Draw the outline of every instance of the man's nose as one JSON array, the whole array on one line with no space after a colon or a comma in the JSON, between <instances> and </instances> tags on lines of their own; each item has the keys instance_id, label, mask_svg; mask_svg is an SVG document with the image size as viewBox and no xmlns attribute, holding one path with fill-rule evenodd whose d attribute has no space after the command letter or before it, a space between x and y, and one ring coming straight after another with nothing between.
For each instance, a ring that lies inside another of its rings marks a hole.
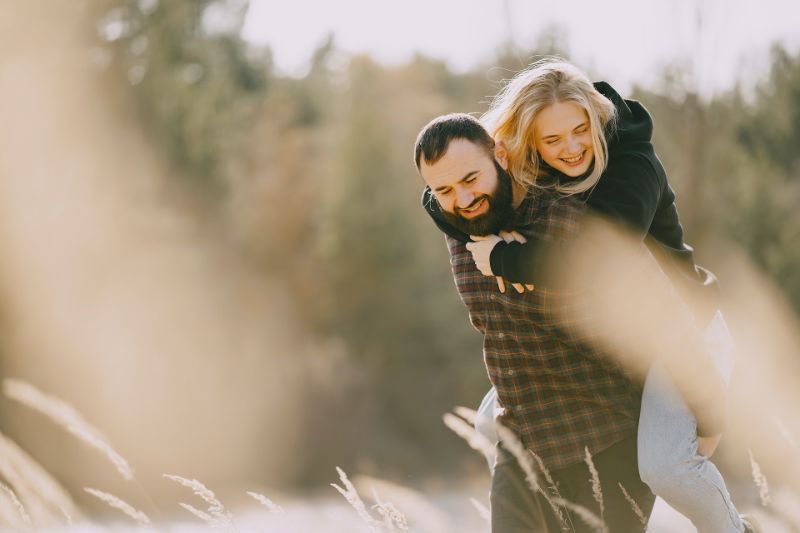
<instances>
[{"instance_id":1,"label":"man's nose","mask_svg":"<svg viewBox=\"0 0 800 533\"><path fill-rule=\"evenodd\" d=\"M457 207L462 208L466 208L471 204L474 199L474 194L470 191L466 189L459 189L457 192Z\"/></svg>"}]
</instances>

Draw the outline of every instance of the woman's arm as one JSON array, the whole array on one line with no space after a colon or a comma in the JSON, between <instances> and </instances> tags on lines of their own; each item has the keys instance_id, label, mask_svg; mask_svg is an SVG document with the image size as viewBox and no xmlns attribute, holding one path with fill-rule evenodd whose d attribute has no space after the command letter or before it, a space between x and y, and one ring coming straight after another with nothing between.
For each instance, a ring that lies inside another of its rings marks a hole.
<instances>
[{"instance_id":1,"label":"woman's arm","mask_svg":"<svg viewBox=\"0 0 800 533\"><path fill-rule=\"evenodd\" d=\"M610 153L608 165L594 189L590 193L586 203L593 210L610 220L622 225L642 240L647 235L661 203L663 194L667 187L666 175L649 142L619 148Z\"/></svg>"},{"instance_id":2,"label":"woman's arm","mask_svg":"<svg viewBox=\"0 0 800 533\"><path fill-rule=\"evenodd\" d=\"M627 149L611 155L608 167L586 201L590 214L601 216L623 226L641 240L647 235L660 202L667 181L662 169L656 167L647 155L647 147L643 146L641 150ZM491 250L479 249L477 253L490 253L491 270L494 275L501 276L512 282L548 285L545 275L548 265L558 265L563 251L559 243L529 239L526 244L499 242Z\"/></svg>"},{"instance_id":3,"label":"woman's arm","mask_svg":"<svg viewBox=\"0 0 800 533\"><path fill-rule=\"evenodd\" d=\"M621 148L611 155L608 167L587 199L586 203L592 214L602 216L624 226L640 239L645 239L659 205L667 181L660 164L654 165L653 160L657 161L648 142L641 147ZM491 274L502 277L511 282L539 285L548 285L546 278L547 265L559 264L562 248L560 243L529 238L527 242L485 241L472 248L477 261L491 264ZM441 209L432 192L426 186L422 197L423 207L439 228L446 234L463 242L471 241L470 237L448 223L441 214Z\"/></svg>"}]
</instances>

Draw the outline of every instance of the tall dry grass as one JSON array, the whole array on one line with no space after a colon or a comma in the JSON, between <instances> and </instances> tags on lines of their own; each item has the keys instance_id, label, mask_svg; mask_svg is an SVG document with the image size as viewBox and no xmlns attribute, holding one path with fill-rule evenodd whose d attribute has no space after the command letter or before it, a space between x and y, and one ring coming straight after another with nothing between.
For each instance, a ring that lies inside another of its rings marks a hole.
<instances>
[{"instance_id":1,"label":"tall dry grass","mask_svg":"<svg viewBox=\"0 0 800 533\"><path fill-rule=\"evenodd\" d=\"M84 490L107 504L111 507L119 510L139 524L143 526L147 526L152 525L152 522L148 516L143 512L138 510L123 500L109 493L90 488L85 488Z\"/></svg>"},{"instance_id":2,"label":"tall dry grass","mask_svg":"<svg viewBox=\"0 0 800 533\"><path fill-rule=\"evenodd\" d=\"M337 469L341 484L331 484L348 502L362 525L374 532L405 531L448 531L449 525L420 494L377 480L363 480L363 484L371 484L374 504L368 506L343 470ZM0 517L9 526L30 529L46 527L87 524L57 482L48 476L31 460L17 462L21 464L11 476L2 472L9 484L4 490L12 501L16 514L2 513ZM4 385L5 394L20 398L19 390L27 392L25 405L48 415L53 423L63 428L101 456L108 459L108 450L113 449L109 443L102 441L102 435L68 403L43 393L31 385L21 380L12 380ZM207 486L198 480L165 473L165 478L191 490L205 505L204 509L181 501L176 504L190 513L208 528L231 532L241 531L235 516ZM525 449L511 432L499 425L498 432L504 443L526 466L529 489L544 495L562 517L564 530L569 532L568 522L563 518L562 509L566 509L599 531L604 531L602 519L586 509L565 500L551 490L546 490L539 484L534 464L534 455ZM160 527L148 515L117 496L98 489L84 488L86 492L120 512L133 523L143 527ZM482 451L485 446L475 434L473 426L463 418L454 414L446 417L447 425ZM379 496L379 490L388 493L413 509L422 507L422 511L415 514L413 522L395 504ZM284 515L284 510L263 495L249 490L249 496L267 508L271 514ZM40 502L51 500L53 494L61 494L62 498L56 505L62 512L60 519L43 507ZM9 445L0 451L0 461L11 462L20 455L20 451ZM488 511L478 503L475 521L486 521ZM136 481L132 468L118 472L129 483ZM475 412L464 408L457 408L458 414L474 421ZM545 468L541 470L552 489L556 486ZM75 420L81 420L82 431L74 431ZM32 483L28 479L38 479L39 483ZM92 438L84 438L88 431ZM592 464L590 455L586 464Z\"/></svg>"},{"instance_id":3,"label":"tall dry grass","mask_svg":"<svg viewBox=\"0 0 800 533\"><path fill-rule=\"evenodd\" d=\"M0 513L0 526L23 530L66 527L99 529L103 524L88 522L63 487L32 459L8 439L0 436L0 475L9 485L0 485ZM424 497L410 490L376 479L363 478L359 483L371 486L373 505L368 505L343 470L337 467L341 484L331 484L345 499L354 511L352 518L342 519L336 530L347 531L364 526L373 532L408 531L422 531L439 532L448 529L448 522ZM128 461L116 452L99 431L70 404L56 397L44 393L24 380L5 380L3 388L6 395L43 414L53 423L62 428L90 449L111 462L121 478L147 492L139 483ZM164 478L190 490L205 505L201 508L185 502L176 502L176 506L188 511L201 525L211 529L231 532L250 531L262 519L248 520L244 527L240 526L234 513L224 505L214 492L199 480L172 474L163 474ZM145 528L172 528L163 518L161 505L149 500L160 520L156 520L120 497L103 490L85 487L84 491L122 514L134 525ZM270 524L270 531L298 531L287 521L284 509L262 494L254 491L246 491L248 496L281 520ZM380 496L379 492L388 493L416 511L413 522L392 502Z\"/></svg>"},{"instance_id":4,"label":"tall dry grass","mask_svg":"<svg viewBox=\"0 0 800 533\"><path fill-rule=\"evenodd\" d=\"M8 485L11 492L6 494L10 497L13 492L12 504L19 510L24 508L27 519L23 518L23 523L27 520L42 526L49 526L80 519L82 515L67 491L62 488L56 480L29 455L10 439L0 433L0 475ZM19 503L19 507L16 506L15 498Z\"/></svg>"},{"instance_id":5,"label":"tall dry grass","mask_svg":"<svg viewBox=\"0 0 800 533\"><path fill-rule=\"evenodd\" d=\"M290 291L281 280L268 280L257 265L233 249L220 221L179 178L143 127L140 107L118 78L95 60L101 51L94 23L111 6L102 0L78 0L66 3L37 0L5 1L0 19L0 200L0 293L2 297L3 376L25 376L42 390L67 398L109 436L104 441L125 442L121 455L137 465L136 479L147 482L155 497L171 496L179 489L161 481L161 471L191 472L214 483L247 478L254 467L280 484L296 477L300 464L280 459L286 453L302 451L300 411L304 403L302 356L312 350ZM72 441L56 452L44 444L58 432L25 411L5 420L4 432L14 436L74 492L87 484L121 494L125 487L117 472L99 467ZM282 439L267 439L270 427L281 427Z\"/></svg>"},{"instance_id":6,"label":"tall dry grass","mask_svg":"<svg viewBox=\"0 0 800 533\"><path fill-rule=\"evenodd\" d=\"M0 448L0 465L14 465L0 470L0 475L9 485L0 485L6 496L7 510L0 505L0 525L26 530L67 526L90 526L64 489L30 458L6 438ZM437 517L437 511L424 496L379 480L365 479L360 483L371 486L374 504L368 505L343 470L337 469L341 485L331 484L352 507L352 517L342 521L357 528L357 523L372 532L405 531L425 531L438 532L452 530L446 518ZM497 430L505 448L512 452L526 471L527 485L525 489L544 496L561 518L563 531L571 531L571 520L578 519L594 531L605 532L609 530L600 515L561 497L549 472L534 453L525 449L512 432L498 425ZM210 488L198 480L165 473L165 478L189 489L206 505L203 509L181 501L176 504L198 519L198 524L212 529L234 532L248 530L255 522L249 519L244 529L237 522L236 514L227 508ZM751 457L753 482L761 492L763 510L755 514L779 532L797 522L800 515L798 500L781 489L778 506L772 504L771 492L757 462ZM107 442L98 443L100 432L94 429L91 439L84 439L82 431L71 431L68 426L78 418L89 428L93 428L74 408L62 400L39 393L38 402L26 402L26 406L48 413L54 422L104 458L111 447ZM98 489L86 488L85 491L117 510L139 527L164 527L166 522L154 521L146 514L115 495ZM456 413L445 415L445 424L483 454L487 445L474 429L475 412L465 408L457 408ZM587 482L591 486L600 510L605 487L601 487L591 455L586 454ZM265 507L269 514L285 520L286 512L265 495L249 490L246 494ZM5 393L17 396L19 390L37 390L31 385L15 379L10 387L4 387ZM485 522L489 512L478 502L473 502L476 508L475 523ZM129 483L137 483L131 469L118 472ZM628 498L634 512L644 521L642 511ZM401 507L379 495L379 491L402 503ZM282 527L271 522L274 531L291 531ZM58 410L52 409L53 405L63 407ZM153 504L161 517L161 509ZM414 511L410 517L405 510ZM543 487L540 476L547 483ZM624 495L626 488L619 486Z\"/></svg>"},{"instance_id":7,"label":"tall dry grass","mask_svg":"<svg viewBox=\"0 0 800 533\"><path fill-rule=\"evenodd\" d=\"M108 439L86 421L74 407L55 397L43 393L33 386L23 381L14 379L4 379L3 384L4 395L43 414L56 424L61 426L84 443L103 454L114 466L119 474L126 480L133 480L134 473L128 462L108 443Z\"/></svg>"}]
</instances>

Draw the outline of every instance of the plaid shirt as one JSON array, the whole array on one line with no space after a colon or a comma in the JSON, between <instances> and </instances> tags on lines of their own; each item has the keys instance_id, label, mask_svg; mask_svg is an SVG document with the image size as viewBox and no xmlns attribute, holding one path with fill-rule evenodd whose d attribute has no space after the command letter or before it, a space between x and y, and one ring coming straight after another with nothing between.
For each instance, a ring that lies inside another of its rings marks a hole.
<instances>
[{"instance_id":1,"label":"plaid shirt","mask_svg":"<svg viewBox=\"0 0 800 533\"><path fill-rule=\"evenodd\" d=\"M559 469L583 460L586 446L593 455L635 433L641 396L641 386L633 383L624 372L607 357L580 337L561 314L570 305L574 310L580 303L579 292L540 288L520 294L510 287L501 294L494 277L485 276L478 271L470 253L463 242L447 237L455 281L462 300L468 308L471 322L484 336L484 357L490 380L495 387L503 410L499 421L516 433L527 448L538 454L549 469ZM508 227L528 236L550 241L567 239L577 231L577 220L584 207L577 201L546 190L537 189L528 195L516 211Z\"/></svg>"}]
</instances>

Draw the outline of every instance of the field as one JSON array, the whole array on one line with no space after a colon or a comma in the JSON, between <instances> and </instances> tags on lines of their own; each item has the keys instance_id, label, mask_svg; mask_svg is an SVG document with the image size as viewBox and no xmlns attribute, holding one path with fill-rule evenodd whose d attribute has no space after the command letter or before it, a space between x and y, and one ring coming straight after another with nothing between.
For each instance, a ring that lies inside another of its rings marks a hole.
<instances>
[{"instance_id":1,"label":"field","mask_svg":"<svg viewBox=\"0 0 800 533\"><path fill-rule=\"evenodd\" d=\"M90 516L78 508L70 494L33 459L4 436L0 452L0 471L7 484L1 484L3 495L0 506L0 518L4 527L20 530L74 531L194 531L206 529L234 532L374 532L395 531L476 533L489 531L487 500L488 475L456 488L419 491L377 478L356 475L352 481L341 468L329 494L317 491L313 494L269 496L253 491L218 495L200 481L166 473L163 477L186 490L184 501L172 503L148 501L147 513L110 494L87 486L84 490L109 506L119 516L106 513ZM101 433L67 402L44 393L26 382L8 379L3 383L6 396L42 414L110 462L125 482L137 485L146 496L148 491L137 482L133 468L103 437ZM760 508L748 509L771 532L796 531L798 512L788 490L779 489L775 499L756 462L752 462L754 486L758 487L761 499ZM678 533L695 531L691 523L659 498L646 529L652 533ZM449 413L444 422L477 450L486 445L471 430L468 420L474 421L474 412L460 408L455 410L462 418ZM586 509L587 523L593 523L597 532L608 531L602 521ZM598 489L596 496L602 502L602 488L595 477ZM502 439L514 439L500 428ZM587 462L592 470L591 458L587 453ZM334 488L341 497L333 495Z\"/></svg>"}]
</instances>

